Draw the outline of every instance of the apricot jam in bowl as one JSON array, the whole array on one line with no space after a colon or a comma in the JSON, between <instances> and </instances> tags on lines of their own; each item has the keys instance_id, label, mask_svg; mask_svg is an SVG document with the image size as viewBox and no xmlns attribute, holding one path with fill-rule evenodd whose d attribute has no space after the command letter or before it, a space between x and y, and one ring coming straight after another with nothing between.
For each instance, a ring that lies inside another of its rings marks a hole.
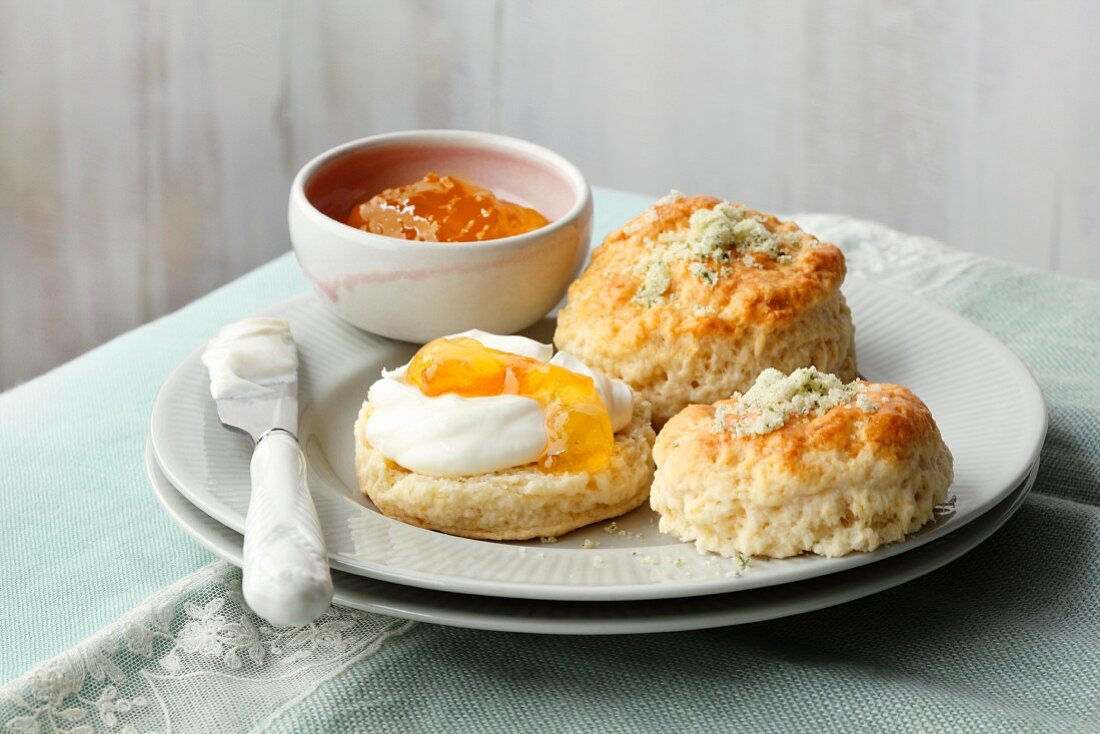
<instances>
[{"instance_id":1,"label":"apricot jam in bowl","mask_svg":"<svg viewBox=\"0 0 1100 734\"><path fill-rule=\"evenodd\" d=\"M354 141L327 151L303 166L291 188L288 217L291 240L301 269L319 296L343 319L360 328L390 338L419 343L473 328L510 334L538 322L559 302L584 261L591 233L592 203L589 186L578 169L559 155L529 142L493 134L450 130L427 130L386 134Z\"/></svg>"}]
</instances>

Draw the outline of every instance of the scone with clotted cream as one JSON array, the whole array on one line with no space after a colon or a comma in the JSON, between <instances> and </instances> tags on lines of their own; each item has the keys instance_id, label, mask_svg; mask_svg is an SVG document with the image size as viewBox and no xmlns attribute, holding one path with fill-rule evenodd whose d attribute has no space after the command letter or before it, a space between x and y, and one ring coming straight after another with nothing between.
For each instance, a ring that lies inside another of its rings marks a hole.
<instances>
[{"instance_id":1,"label":"scone with clotted cream","mask_svg":"<svg viewBox=\"0 0 1100 734\"><path fill-rule=\"evenodd\" d=\"M849 381L856 376L854 331L849 310L840 289L846 273L844 256L835 245L823 243L790 222L708 196L685 196L672 193L613 233L594 251L590 265L568 291L568 302L559 314L554 343L607 375L624 380L652 405L657 426L691 403L710 403L748 388L763 369L772 367L786 372L811 365Z\"/></svg>"},{"instance_id":2,"label":"scone with clotted cream","mask_svg":"<svg viewBox=\"0 0 1100 734\"><path fill-rule=\"evenodd\" d=\"M500 540L554 537L591 523L621 515L645 502L653 474L652 448L654 439L649 406L625 384L592 371L576 357L523 337L493 335L475 331L439 339L424 346L408 365L387 373L371 387L354 428L357 478L362 491L384 514L407 523L465 537Z\"/></svg>"},{"instance_id":3,"label":"scone with clotted cream","mask_svg":"<svg viewBox=\"0 0 1100 734\"><path fill-rule=\"evenodd\" d=\"M896 385L855 381L847 383L811 368L785 375L772 369L764 372L749 391L711 405L692 405L673 417L662 430L653 449L657 470L651 492L651 507L660 514L660 529L705 550L728 556L740 554L781 558L807 552L834 557L903 540L933 518L936 504L943 502L953 478L952 457L926 405L906 388Z\"/></svg>"}]
</instances>

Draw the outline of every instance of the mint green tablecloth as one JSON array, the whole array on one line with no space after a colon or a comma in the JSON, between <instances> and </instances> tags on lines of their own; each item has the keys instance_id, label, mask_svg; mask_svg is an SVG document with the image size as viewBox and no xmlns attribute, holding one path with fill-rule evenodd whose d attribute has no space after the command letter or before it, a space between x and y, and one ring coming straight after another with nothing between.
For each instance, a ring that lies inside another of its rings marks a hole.
<instances>
[{"instance_id":1,"label":"mint green tablecloth","mask_svg":"<svg viewBox=\"0 0 1100 734\"><path fill-rule=\"evenodd\" d=\"M152 400L160 383L182 358L223 324L306 289L290 256L278 259L178 312L132 332L34 381L0 395L0 679L10 680L53 655L62 657L9 685L0 698L0 726L13 731L119 731L140 719L140 730L235 731L254 725L281 731L712 731L716 730L907 731L1100 731L1100 285L962 255L873 225L832 217L806 217L840 244L867 274L918 291L974 320L1013 347L1032 368L1048 401L1051 423L1035 493L1009 524L975 551L931 575L867 599L799 617L706 632L612 638L542 637L413 625L335 610L324 624L293 634L257 629L237 602L236 571L220 565L176 528L155 502L144 477L142 456ZM598 191L597 237L645 206L645 198ZM287 664L259 690L243 679L279 658ZM223 667L221 672L185 673L207 658ZM121 616L122 622L77 648L72 647ZM913 257L884 261L881 253L908 249Z\"/></svg>"}]
</instances>

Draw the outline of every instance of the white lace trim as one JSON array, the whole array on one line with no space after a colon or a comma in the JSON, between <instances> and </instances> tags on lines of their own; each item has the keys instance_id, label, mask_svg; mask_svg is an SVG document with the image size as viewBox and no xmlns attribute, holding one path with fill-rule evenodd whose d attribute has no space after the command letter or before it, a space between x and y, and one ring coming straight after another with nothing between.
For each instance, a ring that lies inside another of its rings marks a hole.
<instances>
[{"instance_id":1,"label":"white lace trim","mask_svg":"<svg viewBox=\"0 0 1100 734\"><path fill-rule=\"evenodd\" d=\"M824 241L835 243L844 251L849 274L889 284L918 294L941 287L957 277L971 266L984 260L979 256L954 249L932 238L902 233L878 223L834 214L804 213L792 217L801 227Z\"/></svg>"},{"instance_id":2,"label":"white lace trim","mask_svg":"<svg viewBox=\"0 0 1100 734\"><path fill-rule=\"evenodd\" d=\"M217 561L152 596L127 615L60 656L37 667L5 686L0 699L0 721L7 732L69 732L73 734L238 731L264 725L355 661L375 653L388 637L408 631L415 623L333 606L316 623L300 628L272 627L252 613L241 597L239 568Z\"/></svg>"}]
</instances>

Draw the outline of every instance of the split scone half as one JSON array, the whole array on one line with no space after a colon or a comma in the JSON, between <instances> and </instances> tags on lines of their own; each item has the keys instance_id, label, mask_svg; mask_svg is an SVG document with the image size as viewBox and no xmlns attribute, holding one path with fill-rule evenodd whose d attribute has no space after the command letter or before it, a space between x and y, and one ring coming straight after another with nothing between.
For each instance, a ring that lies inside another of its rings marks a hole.
<instances>
[{"instance_id":1,"label":"split scone half","mask_svg":"<svg viewBox=\"0 0 1100 734\"><path fill-rule=\"evenodd\" d=\"M413 525L469 538L507 540L555 537L585 525L621 515L645 503L653 475L652 447L654 442L650 406L623 383L601 375L567 353L552 354L552 347L523 337L494 335L473 331L434 341L422 348L408 365L387 373L371 387L354 428L356 474L361 491L386 515Z\"/></svg>"},{"instance_id":2,"label":"split scone half","mask_svg":"<svg viewBox=\"0 0 1100 734\"><path fill-rule=\"evenodd\" d=\"M601 372L624 381L651 403L658 427L690 403L710 403L748 388L763 369L772 367L786 372L811 365L849 381L857 376L852 318L840 289L846 273L844 255L835 245L823 243L790 222L708 196L685 196L673 193L613 233L594 251L590 265L569 289L567 303L558 316L555 344Z\"/></svg>"},{"instance_id":3,"label":"split scone half","mask_svg":"<svg viewBox=\"0 0 1100 734\"><path fill-rule=\"evenodd\" d=\"M410 524L463 537L493 540L519 540L558 536L584 526L624 514L645 503L654 472L651 450L655 439L648 404L638 401L629 427L617 433L609 466L595 473L545 473L532 464L471 476L444 477L418 473L404 468L386 458L366 437L365 429L374 408L369 401L364 403L355 426L357 477L361 491L386 515Z\"/></svg>"},{"instance_id":4,"label":"split scone half","mask_svg":"<svg viewBox=\"0 0 1100 734\"><path fill-rule=\"evenodd\" d=\"M709 405L692 405L671 419L658 436L654 449L657 470L651 492L651 507L660 514L660 531L694 542L698 549L730 556L741 554L781 558L807 552L836 557L855 551L870 551L903 538L933 519L935 506L944 501L953 478L952 457L926 405L906 388L896 385L856 381L849 384L811 368L786 375L767 369L747 393Z\"/></svg>"}]
</instances>

